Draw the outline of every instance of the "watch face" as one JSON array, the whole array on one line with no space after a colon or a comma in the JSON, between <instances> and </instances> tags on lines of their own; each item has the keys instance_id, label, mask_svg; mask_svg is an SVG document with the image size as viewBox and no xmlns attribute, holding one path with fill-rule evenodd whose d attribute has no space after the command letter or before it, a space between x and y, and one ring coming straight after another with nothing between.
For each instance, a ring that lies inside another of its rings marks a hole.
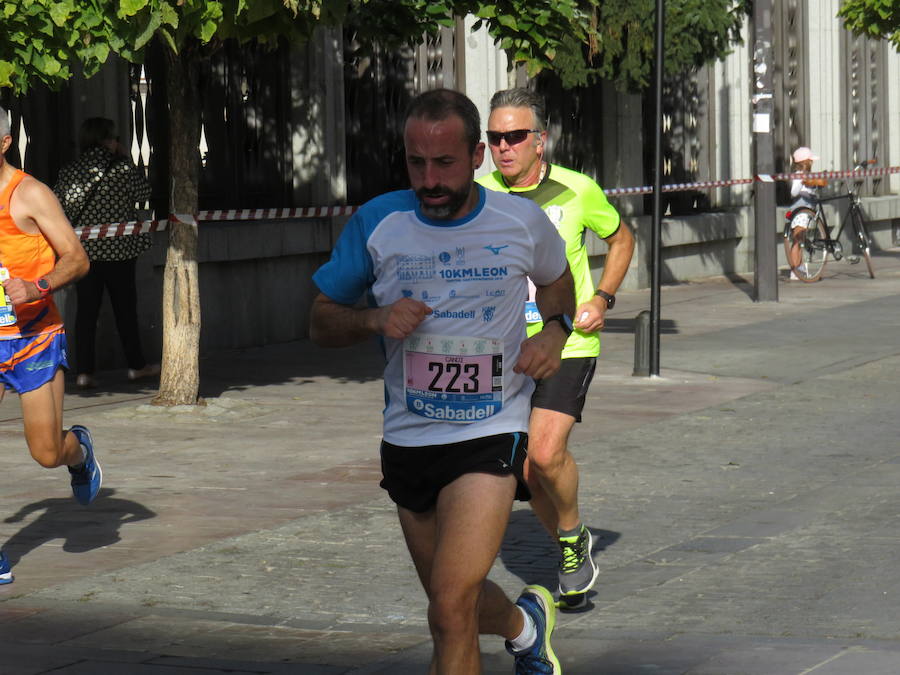
<instances>
[{"instance_id":1,"label":"watch face","mask_svg":"<svg viewBox=\"0 0 900 675\"><path fill-rule=\"evenodd\" d=\"M38 289L42 292L48 292L50 289L50 284L45 278L41 278L35 282Z\"/></svg>"}]
</instances>

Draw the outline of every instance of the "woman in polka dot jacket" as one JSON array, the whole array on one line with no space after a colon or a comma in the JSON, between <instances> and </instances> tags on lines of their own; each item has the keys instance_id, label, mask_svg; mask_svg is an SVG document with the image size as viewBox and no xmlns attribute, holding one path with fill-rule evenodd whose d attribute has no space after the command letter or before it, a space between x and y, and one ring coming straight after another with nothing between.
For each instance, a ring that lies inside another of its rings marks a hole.
<instances>
[{"instance_id":1,"label":"woman in polka dot jacket","mask_svg":"<svg viewBox=\"0 0 900 675\"><path fill-rule=\"evenodd\" d=\"M77 386L81 388L95 387L95 344L96 330L104 289L108 292L128 365L128 378L134 380L159 374L158 364L148 364L143 354L137 319L135 270L137 256L152 245L151 234L142 234L88 240L83 242L91 263L90 273L77 283L77 310L75 324ZM109 119L97 117L87 119L82 125L79 138L81 156L62 169L54 189L73 227L133 221L137 214L137 205L145 203L150 197L150 186L133 164L117 136L114 122Z\"/></svg>"}]
</instances>

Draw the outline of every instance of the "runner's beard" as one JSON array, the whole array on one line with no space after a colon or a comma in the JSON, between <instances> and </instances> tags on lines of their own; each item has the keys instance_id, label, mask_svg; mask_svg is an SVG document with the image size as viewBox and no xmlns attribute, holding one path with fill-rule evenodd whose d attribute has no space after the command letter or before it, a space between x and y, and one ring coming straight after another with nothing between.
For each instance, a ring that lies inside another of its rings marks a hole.
<instances>
[{"instance_id":1,"label":"runner's beard","mask_svg":"<svg viewBox=\"0 0 900 675\"><path fill-rule=\"evenodd\" d=\"M465 203L469 196L471 187L472 186L468 185L460 191L454 191L448 188L441 186L431 189L420 188L416 193L422 213L427 217L438 220L448 220L452 218ZM447 202L437 205L429 205L424 202L424 197L438 197L441 196L448 196L449 198Z\"/></svg>"}]
</instances>

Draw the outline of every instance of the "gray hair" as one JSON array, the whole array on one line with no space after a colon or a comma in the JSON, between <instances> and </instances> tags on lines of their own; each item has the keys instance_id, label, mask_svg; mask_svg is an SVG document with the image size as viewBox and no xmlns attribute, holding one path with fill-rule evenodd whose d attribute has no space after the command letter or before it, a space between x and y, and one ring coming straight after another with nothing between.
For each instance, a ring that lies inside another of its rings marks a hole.
<instances>
[{"instance_id":1,"label":"gray hair","mask_svg":"<svg viewBox=\"0 0 900 675\"><path fill-rule=\"evenodd\" d=\"M11 134L11 130L9 118L8 114L4 108L0 106L0 138Z\"/></svg>"},{"instance_id":2,"label":"gray hair","mask_svg":"<svg viewBox=\"0 0 900 675\"><path fill-rule=\"evenodd\" d=\"M543 131L547 129L545 106L543 98L530 90L525 88L513 88L496 92L492 97L490 103L491 112L498 108L511 107L515 108L524 107L530 108L533 114L534 122L534 128Z\"/></svg>"}]
</instances>

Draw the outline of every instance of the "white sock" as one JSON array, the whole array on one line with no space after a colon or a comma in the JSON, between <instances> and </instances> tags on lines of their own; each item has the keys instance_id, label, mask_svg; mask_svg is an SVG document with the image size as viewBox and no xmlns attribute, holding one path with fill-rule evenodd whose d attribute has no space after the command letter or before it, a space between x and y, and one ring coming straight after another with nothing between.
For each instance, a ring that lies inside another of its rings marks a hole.
<instances>
[{"instance_id":1,"label":"white sock","mask_svg":"<svg viewBox=\"0 0 900 675\"><path fill-rule=\"evenodd\" d=\"M86 460L87 456L87 450L84 445L79 443L79 447L82 453L81 461L69 466L75 468L83 466Z\"/></svg>"},{"instance_id":2,"label":"white sock","mask_svg":"<svg viewBox=\"0 0 900 675\"><path fill-rule=\"evenodd\" d=\"M532 646L537 638L537 633L535 624L530 615L517 605L517 607L522 613L524 620L523 628L520 634L512 640L510 640L510 644L514 651L519 652Z\"/></svg>"}]
</instances>

